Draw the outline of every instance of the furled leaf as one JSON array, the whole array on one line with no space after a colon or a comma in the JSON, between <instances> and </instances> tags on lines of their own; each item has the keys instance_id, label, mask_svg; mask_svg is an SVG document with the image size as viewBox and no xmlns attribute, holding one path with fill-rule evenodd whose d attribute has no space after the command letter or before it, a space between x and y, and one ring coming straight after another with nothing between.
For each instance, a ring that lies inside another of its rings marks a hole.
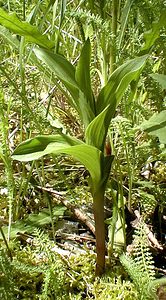
<instances>
[{"instance_id":1,"label":"furled leaf","mask_svg":"<svg viewBox=\"0 0 166 300\"><path fill-rule=\"evenodd\" d=\"M140 126L141 129L145 131L151 135L156 136L158 137L161 143L166 144L166 110L163 110L163 111L157 114L155 114L148 120L143 122Z\"/></svg>"},{"instance_id":2,"label":"furled leaf","mask_svg":"<svg viewBox=\"0 0 166 300\"><path fill-rule=\"evenodd\" d=\"M164 10L161 15L158 21L152 23L152 29L147 32L144 33L145 44L141 50L141 52L146 52L152 47L154 43L160 35L160 29L164 26L166 26L166 10Z\"/></svg>"},{"instance_id":3,"label":"furled leaf","mask_svg":"<svg viewBox=\"0 0 166 300\"><path fill-rule=\"evenodd\" d=\"M90 67L91 49L90 40L88 39L85 43L82 49L80 57L76 68L76 72L75 76L80 88L83 92L87 99L88 104L89 103L92 110L93 111L95 111L95 107L94 98L92 92L91 86L90 71Z\"/></svg>"},{"instance_id":4,"label":"furled leaf","mask_svg":"<svg viewBox=\"0 0 166 300\"><path fill-rule=\"evenodd\" d=\"M160 84L163 90L166 89L166 75L162 74L158 74L156 73L154 74L150 74L150 76Z\"/></svg>"},{"instance_id":5,"label":"furled leaf","mask_svg":"<svg viewBox=\"0 0 166 300\"><path fill-rule=\"evenodd\" d=\"M88 126L85 133L86 141L86 143L96 147L102 151L104 150L104 143L107 131L107 129L109 126L109 118L108 114L110 109L109 104L98 116L93 119L93 120Z\"/></svg>"},{"instance_id":6,"label":"furled leaf","mask_svg":"<svg viewBox=\"0 0 166 300\"><path fill-rule=\"evenodd\" d=\"M91 122L87 128L86 133L86 139L87 143L95 146L103 152L105 138L107 134L108 128L111 120L115 113L116 108L125 92L126 89L131 81L138 78L148 56L142 56L144 57L139 57L129 61L121 66L113 72L107 84L103 88L100 93L97 100L97 104L96 104L98 116Z\"/></svg>"},{"instance_id":7,"label":"furled leaf","mask_svg":"<svg viewBox=\"0 0 166 300\"><path fill-rule=\"evenodd\" d=\"M101 166L104 159L102 152L98 149L92 146L86 144L81 141L71 137L64 135L56 135L54 136L38 136L35 138L26 141L20 144L15 150L12 157L17 160L22 161L28 161L37 159L47 154L65 154L72 155L75 159L80 161L86 167L89 172L91 176L92 182L92 187L94 190L98 189L101 181Z\"/></svg>"},{"instance_id":8,"label":"furled leaf","mask_svg":"<svg viewBox=\"0 0 166 300\"><path fill-rule=\"evenodd\" d=\"M33 26L27 22L23 21L20 21L15 13L9 14L1 8L0 9L0 24L2 25L14 33L25 37L27 41L38 45L45 48L52 48L54 47L54 43L49 40L46 36L41 34L38 30L37 27Z\"/></svg>"}]
</instances>

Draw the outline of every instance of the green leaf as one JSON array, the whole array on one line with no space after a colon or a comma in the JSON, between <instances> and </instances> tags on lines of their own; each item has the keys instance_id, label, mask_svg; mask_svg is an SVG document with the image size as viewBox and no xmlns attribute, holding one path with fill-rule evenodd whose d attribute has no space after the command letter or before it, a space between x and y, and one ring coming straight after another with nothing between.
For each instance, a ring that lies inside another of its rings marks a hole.
<instances>
[{"instance_id":1,"label":"green leaf","mask_svg":"<svg viewBox=\"0 0 166 300\"><path fill-rule=\"evenodd\" d=\"M166 110L163 110L163 111L157 114L155 114L148 120L143 122L140 126L140 128L148 133L153 136L157 136L159 139L161 143L166 144Z\"/></svg>"},{"instance_id":2,"label":"green leaf","mask_svg":"<svg viewBox=\"0 0 166 300\"><path fill-rule=\"evenodd\" d=\"M90 145L94 146L102 151L104 150L104 144L107 131L109 124L110 123L108 114L110 110L110 106L108 105L98 116L93 119L93 120L88 126L85 133L86 143Z\"/></svg>"},{"instance_id":3,"label":"green leaf","mask_svg":"<svg viewBox=\"0 0 166 300\"><path fill-rule=\"evenodd\" d=\"M40 48L35 48L34 51L37 57L41 60L50 68L52 72L54 72L57 77L63 82L71 87L71 93L73 93L75 88L75 92L77 92L77 97L78 95L78 85L75 79L75 69L73 65L66 59L62 56L58 54L50 52L50 51Z\"/></svg>"},{"instance_id":4,"label":"green leaf","mask_svg":"<svg viewBox=\"0 0 166 300\"><path fill-rule=\"evenodd\" d=\"M13 224L12 224L10 236L11 239L14 238L18 237L17 233L31 233L33 232L35 228L42 227L48 224L52 224L50 223L52 222L49 209L45 208L44 208L37 214L33 213L28 216L27 218L20 220L17 221ZM56 221L57 221L58 217L59 217L63 216L66 209L67 208L61 205L56 205L53 209L53 220ZM3 231L6 237L7 237L8 231L8 226L3 226ZM0 234L0 241L2 240L2 236Z\"/></svg>"},{"instance_id":5,"label":"green leaf","mask_svg":"<svg viewBox=\"0 0 166 300\"><path fill-rule=\"evenodd\" d=\"M163 90L166 89L166 75L162 74L158 74L156 73L154 74L150 74L150 76L160 84Z\"/></svg>"},{"instance_id":6,"label":"green leaf","mask_svg":"<svg viewBox=\"0 0 166 300\"><path fill-rule=\"evenodd\" d=\"M20 44L18 39L9 32L11 31L8 31L5 27L1 26L0 27L0 34L12 47L19 48L19 44Z\"/></svg>"},{"instance_id":7,"label":"green leaf","mask_svg":"<svg viewBox=\"0 0 166 300\"><path fill-rule=\"evenodd\" d=\"M35 138L26 141L20 144L15 150L11 158L21 161L28 161L37 159L47 154L67 154L72 155L75 159L80 161L86 167L89 172L91 176L92 182L92 186L93 190L98 189L100 185L102 176L101 170L101 166L103 162L104 158L102 152L98 149L92 146L86 144L81 141L71 137L64 135L57 135L53 136L38 136Z\"/></svg>"},{"instance_id":8,"label":"green leaf","mask_svg":"<svg viewBox=\"0 0 166 300\"><path fill-rule=\"evenodd\" d=\"M75 138L62 134L61 135L57 134L58 135L46 135L48 136L43 135L37 136L34 138L27 140L26 141L21 143L14 151L12 157L17 160L24 161L29 161L40 158L45 155L48 154L53 153L54 145L56 145L56 150L62 149L71 146L82 144L83 142Z\"/></svg>"},{"instance_id":9,"label":"green leaf","mask_svg":"<svg viewBox=\"0 0 166 300\"><path fill-rule=\"evenodd\" d=\"M90 106L87 101L86 95L84 94L79 86L79 83L76 82L75 75L75 69L73 65L66 59L62 56L58 54L55 54L51 52L44 49L37 49L37 47L34 51L37 57L45 63L51 70L64 84L73 98L74 99L74 103L73 107L76 108L86 128L94 116L94 114L90 107Z\"/></svg>"},{"instance_id":10,"label":"green leaf","mask_svg":"<svg viewBox=\"0 0 166 300\"><path fill-rule=\"evenodd\" d=\"M54 43L49 40L48 39L45 35L43 35L38 31L37 27L33 26L27 22L23 21L20 21L15 13L9 14L1 8L0 9L0 24L2 25L14 33L25 37L26 39L26 41L33 43L45 48L52 48L54 47Z\"/></svg>"},{"instance_id":11,"label":"green leaf","mask_svg":"<svg viewBox=\"0 0 166 300\"><path fill-rule=\"evenodd\" d=\"M98 97L96 107L97 105L97 111L98 115L89 125L86 130L86 139L87 143L99 148L102 152L104 148L104 144L110 122L115 113L116 108L125 92L125 91L128 86L130 82L138 78L148 56L142 56L144 57L139 57L129 61L121 66L113 72L107 84L103 88L100 93Z\"/></svg>"},{"instance_id":12,"label":"green leaf","mask_svg":"<svg viewBox=\"0 0 166 300\"><path fill-rule=\"evenodd\" d=\"M164 26L166 26L166 10L164 10L161 15L158 21L152 23L152 29L144 33L145 44L141 50L141 52L148 52L148 51L154 44L157 39L160 35L160 29Z\"/></svg>"},{"instance_id":13,"label":"green leaf","mask_svg":"<svg viewBox=\"0 0 166 300\"><path fill-rule=\"evenodd\" d=\"M91 86L90 71L90 67L91 49L90 40L88 39L85 43L82 49L80 57L76 68L76 72L75 76L76 80L77 81L80 88L86 97L89 104L93 112L95 111L95 105L94 98L92 92Z\"/></svg>"},{"instance_id":14,"label":"green leaf","mask_svg":"<svg viewBox=\"0 0 166 300\"><path fill-rule=\"evenodd\" d=\"M116 107L119 103L122 97L130 82L137 79L139 76L148 56L149 55L143 55L145 56L138 57L126 62L114 71L110 77L110 78L107 83L102 89L98 97L97 102L97 112L100 113L106 106L110 104L114 107L116 108ZM114 114L115 110L111 112Z\"/></svg>"}]
</instances>

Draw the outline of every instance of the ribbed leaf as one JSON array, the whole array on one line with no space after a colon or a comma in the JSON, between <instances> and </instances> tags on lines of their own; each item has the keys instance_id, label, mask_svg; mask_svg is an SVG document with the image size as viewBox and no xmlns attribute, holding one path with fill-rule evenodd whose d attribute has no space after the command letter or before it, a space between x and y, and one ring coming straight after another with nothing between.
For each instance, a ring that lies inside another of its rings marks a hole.
<instances>
[{"instance_id":1,"label":"ribbed leaf","mask_svg":"<svg viewBox=\"0 0 166 300\"><path fill-rule=\"evenodd\" d=\"M136 79L139 76L142 69L148 56L144 55L145 56L138 57L127 62L122 65L113 72L108 82L103 88L100 93L97 100L97 112L100 113L106 106L110 104L114 106L116 109L116 107L119 103L126 89L131 81Z\"/></svg>"},{"instance_id":2,"label":"ribbed leaf","mask_svg":"<svg viewBox=\"0 0 166 300\"><path fill-rule=\"evenodd\" d=\"M85 43L82 49L80 57L76 68L76 72L75 76L76 80L78 83L80 88L83 92L87 99L87 101L89 104L93 112L95 111L95 107L94 98L92 92L91 86L90 71L90 67L91 49L90 40L88 39Z\"/></svg>"},{"instance_id":3,"label":"ribbed leaf","mask_svg":"<svg viewBox=\"0 0 166 300\"><path fill-rule=\"evenodd\" d=\"M43 156L47 154L67 154L72 155L75 159L80 161L86 167L89 172L91 176L92 182L92 186L93 190L98 189L101 182L101 166L103 162L104 158L102 152L93 146L87 145L79 140L65 135L56 135L54 136L38 136L35 138L26 141L20 144L15 150L12 157L16 160L23 161L28 161L38 159Z\"/></svg>"},{"instance_id":4,"label":"ribbed leaf","mask_svg":"<svg viewBox=\"0 0 166 300\"><path fill-rule=\"evenodd\" d=\"M54 53L51 52L41 48L35 48L34 51L37 57L41 60L50 68L52 72L54 72L57 77L65 83L72 87L71 88L74 93L74 90L77 94L78 96L78 85L75 79L75 69L73 65L66 59L62 56L58 54Z\"/></svg>"},{"instance_id":5,"label":"ribbed leaf","mask_svg":"<svg viewBox=\"0 0 166 300\"><path fill-rule=\"evenodd\" d=\"M64 84L70 93L74 100L74 103L77 110L85 126L86 127L87 127L89 123L90 123L94 116L93 112L91 109L89 104L88 104L86 96L81 89L75 78L75 69L73 65L66 59L62 56L58 54L55 54L51 52L44 49L37 49L37 47L34 51L37 57L45 63L51 70Z\"/></svg>"},{"instance_id":6,"label":"ribbed leaf","mask_svg":"<svg viewBox=\"0 0 166 300\"><path fill-rule=\"evenodd\" d=\"M130 82L138 77L143 67L146 60L147 56L142 56L144 57L139 57L128 62L121 66L116 70L114 71L105 87L102 89L97 100L97 110L98 116L91 122L87 128L86 133L86 142L96 147L102 151L104 150L104 146L105 140L110 122L115 113L116 108L120 101L124 93Z\"/></svg>"},{"instance_id":7,"label":"ribbed leaf","mask_svg":"<svg viewBox=\"0 0 166 300\"><path fill-rule=\"evenodd\" d=\"M87 144L91 145L96 147L102 151L104 150L104 143L107 131L109 124L110 123L108 114L110 109L110 106L108 106L91 122L87 128L85 133L86 141Z\"/></svg>"},{"instance_id":8,"label":"ribbed leaf","mask_svg":"<svg viewBox=\"0 0 166 300\"><path fill-rule=\"evenodd\" d=\"M37 27L31 25L27 22L23 21L20 21L15 13L9 14L7 12L0 8L0 24L7 28L13 32L17 34L25 37L28 42L34 43L42 47L47 48L52 48L54 47L54 43L49 40L48 39L45 35L43 35L38 31Z\"/></svg>"}]
</instances>

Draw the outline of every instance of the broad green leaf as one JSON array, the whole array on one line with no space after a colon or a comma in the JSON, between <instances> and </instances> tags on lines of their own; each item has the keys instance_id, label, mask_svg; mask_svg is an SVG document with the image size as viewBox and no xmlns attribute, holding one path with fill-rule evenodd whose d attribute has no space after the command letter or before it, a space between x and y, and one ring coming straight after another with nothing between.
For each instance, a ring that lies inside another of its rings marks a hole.
<instances>
[{"instance_id":1,"label":"broad green leaf","mask_svg":"<svg viewBox=\"0 0 166 300\"><path fill-rule=\"evenodd\" d=\"M44 62L59 79L66 84L70 86L71 90L72 91L68 90L72 93L77 93L76 95L78 96L78 85L75 79L75 69L73 65L66 59L62 56L60 55L41 48L35 48L34 51L37 57Z\"/></svg>"},{"instance_id":2,"label":"broad green leaf","mask_svg":"<svg viewBox=\"0 0 166 300\"><path fill-rule=\"evenodd\" d=\"M153 136L157 136L159 139L161 143L166 144L166 110L163 110L163 111L157 114L155 114L148 120L143 122L140 126L140 128L148 133Z\"/></svg>"},{"instance_id":3,"label":"broad green leaf","mask_svg":"<svg viewBox=\"0 0 166 300\"><path fill-rule=\"evenodd\" d=\"M141 50L141 52L147 52L154 44L154 43L160 35L160 29L164 26L166 26L166 10L164 10L161 15L158 21L152 23L152 29L147 32L144 33L145 44Z\"/></svg>"},{"instance_id":4,"label":"broad green leaf","mask_svg":"<svg viewBox=\"0 0 166 300\"><path fill-rule=\"evenodd\" d=\"M0 24L2 25L14 33L25 37L26 39L26 41L33 43L45 48L52 48L54 47L54 43L49 40L46 36L47 35L43 35L38 31L37 27L33 26L27 22L23 21L20 21L15 13L9 14L1 8L0 9Z\"/></svg>"},{"instance_id":5,"label":"broad green leaf","mask_svg":"<svg viewBox=\"0 0 166 300\"><path fill-rule=\"evenodd\" d=\"M97 113L100 113L106 106L110 104L114 107L116 108L116 107L119 103L122 97L130 82L137 79L139 76L148 56L149 55L143 55L145 56L138 57L127 62L122 65L113 72L110 78L105 86L104 86L99 94L97 101ZM113 116L115 111L112 111L112 113L111 117Z\"/></svg>"},{"instance_id":6,"label":"broad green leaf","mask_svg":"<svg viewBox=\"0 0 166 300\"><path fill-rule=\"evenodd\" d=\"M98 149L92 146L86 144L81 141L71 137L64 135L56 135L54 136L38 136L35 138L26 141L20 144L15 150L12 156L14 160L24 161L28 161L37 159L47 154L65 154L72 155L75 159L80 161L86 167L89 172L91 176L92 182L92 186L93 190L98 189L100 185L102 176L101 170L101 166L104 159L102 152Z\"/></svg>"},{"instance_id":7,"label":"broad green leaf","mask_svg":"<svg viewBox=\"0 0 166 300\"><path fill-rule=\"evenodd\" d=\"M158 74L156 73L154 74L150 74L150 76L160 84L163 90L166 89L166 75L162 74Z\"/></svg>"},{"instance_id":8,"label":"broad green leaf","mask_svg":"<svg viewBox=\"0 0 166 300\"><path fill-rule=\"evenodd\" d=\"M90 40L88 39L85 43L82 49L80 57L76 68L76 72L75 76L76 80L78 83L80 88L86 97L89 104L93 112L95 112L95 107L94 98L92 92L91 86L90 71L90 67L91 49Z\"/></svg>"},{"instance_id":9,"label":"broad green leaf","mask_svg":"<svg viewBox=\"0 0 166 300\"><path fill-rule=\"evenodd\" d=\"M56 146L56 150L62 149L71 146L82 144L83 142L75 138L62 134L61 135L57 134L58 135L44 135L36 136L35 138L29 139L19 145L18 146L14 151L12 157L17 160L24 161L29 161L37 159L47 154L53 153L52 152L54 148L53 144L57 145Z\"/></svg>"},{"instance_id":10,"label":"broad green leaf","mask_svg":"<svg viewBox=\"0 0 166 300\"><path fill-rule=\"evenodd\" d=\"M62 56L58 54L55 54L51 52L44 49L37 49L37 47L34 51L37 57L45 63L51 70L64 84L73 98L74 100L74 108L76 108L86 128L88 125L94 117L93 111L91 110L90 106L87 101L86 95L84 94L79 86L79 83L76 82L75 75L75 69L73 65L66 59Z\"/></svg>"}]
</instances>

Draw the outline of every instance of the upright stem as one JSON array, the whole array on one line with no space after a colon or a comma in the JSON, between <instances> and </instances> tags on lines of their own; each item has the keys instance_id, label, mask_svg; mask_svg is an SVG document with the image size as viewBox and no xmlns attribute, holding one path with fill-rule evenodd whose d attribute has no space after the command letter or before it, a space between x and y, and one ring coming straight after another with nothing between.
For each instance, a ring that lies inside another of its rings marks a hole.
<instances>
[{"instance_id":1,"label":"upright stem","mask_svg":"<svg viewBox=\"0 0 166 300\"><path fill-rule=\"evenodd\" d=\"M119 2L119 0L112 0L112 32L113 36L112 40L112 44L110 58L110 63L111 73L115 70L116 64L116 40L118 19Z\"/></svg>"},{"instance_id":2,"label":"upright stem","mask_svg":"<svg viewBox=\"0 0 166 300\"><path fill-rule=\"evenodd\" d=\"M96 276L99 276L103 274L105 269L105 232L104 213L104 192L103 190L99 190L99 191L94 194L96 195L93 195L93 203L94 213L95 225L96 245L96 251L97 255L96 264Z\"/></svg>"}]
</instances>

